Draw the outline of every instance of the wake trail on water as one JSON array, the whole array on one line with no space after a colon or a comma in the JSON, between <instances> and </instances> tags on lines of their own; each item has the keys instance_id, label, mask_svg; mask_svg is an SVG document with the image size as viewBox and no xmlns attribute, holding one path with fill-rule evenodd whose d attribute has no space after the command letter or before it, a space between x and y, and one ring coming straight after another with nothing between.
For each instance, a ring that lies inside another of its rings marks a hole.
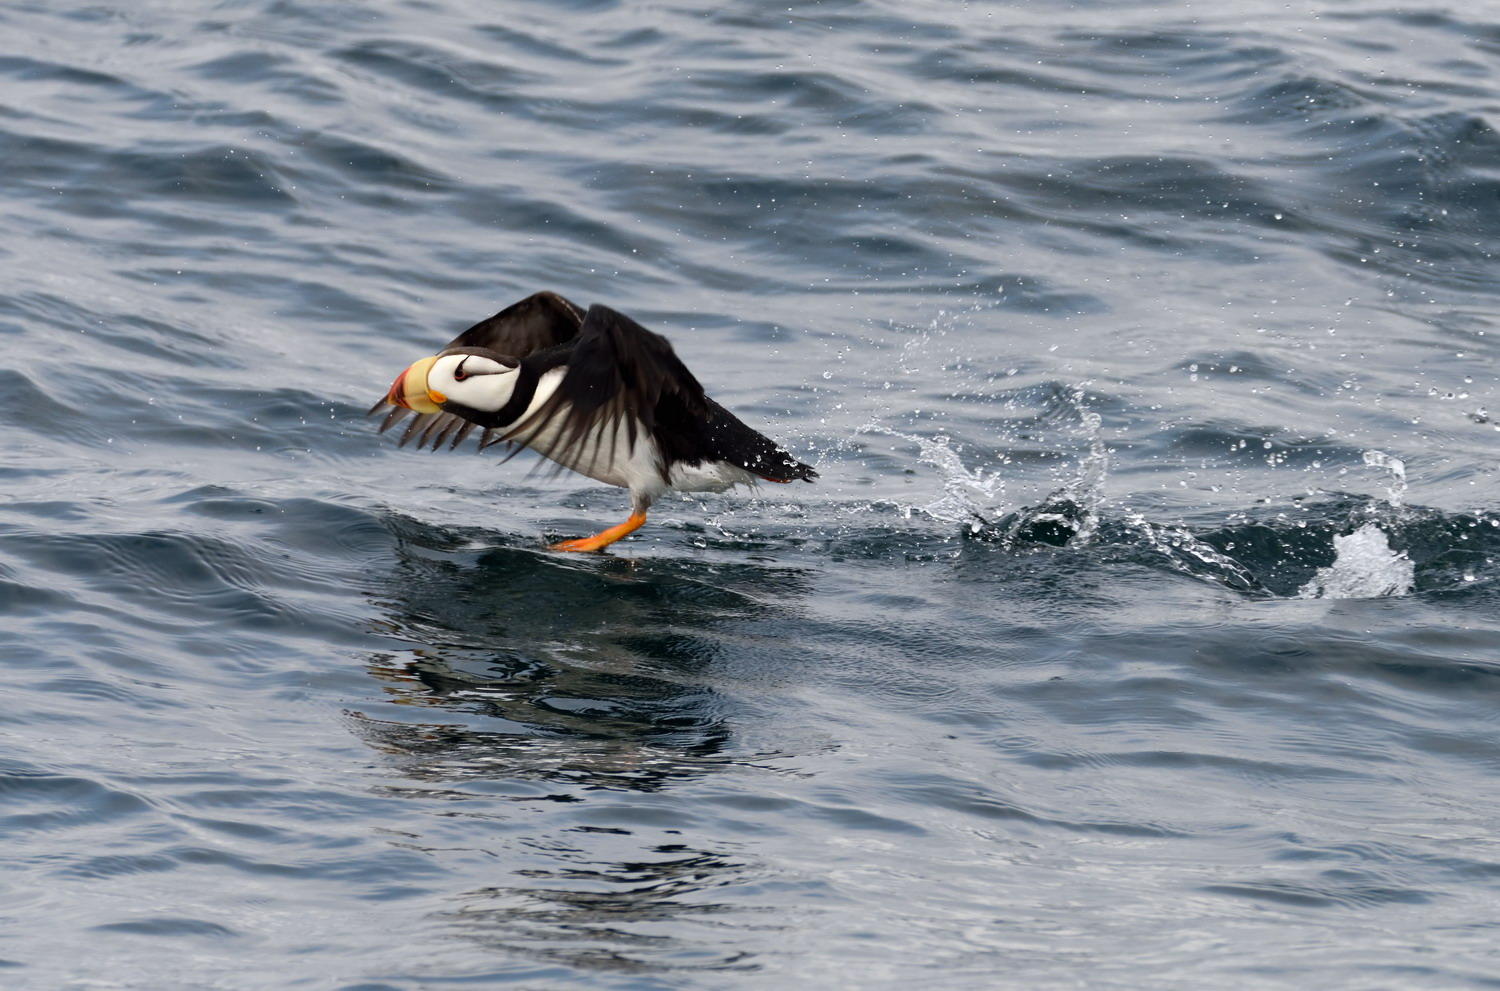
<instances>
[{"instance_id":1,"label":"wake trail on water","mask_svg":"<svg viewBox=\"0 0 1500 991\"><path fill-rule=\"evenodd\" d=\"M1460 588L1495 580L1494 558L1500 553L1500 520L1484 515L1453 514L1404 504L1408 485L1404 461L1379 450L1363 451L1362 464L1384 472L1387 486L1384 499L1330 492L1321 501L1293 498L1288 506L1230 514L1225 525L1207 528L1151 520L1137 511L1108 512L1105 488L1110 462L1099 415L1086 407L1082 390L1074 387L1065 394L1077 413L1075 429L1088 444L1061 485L1035 505L1006 509L1008 456L1000 455L991 466L967 457L947 434L927 436L870 422L858 432L888 436L914 446L917 460L935 470L942 492L932 499L898 506L903 515L958 526L961 537L1018 554L1064 548L1089 554L1100 561L1128 561L1167 569L1261 597L1313 599L1373 599Z\"/></svg>"}]
</instances>

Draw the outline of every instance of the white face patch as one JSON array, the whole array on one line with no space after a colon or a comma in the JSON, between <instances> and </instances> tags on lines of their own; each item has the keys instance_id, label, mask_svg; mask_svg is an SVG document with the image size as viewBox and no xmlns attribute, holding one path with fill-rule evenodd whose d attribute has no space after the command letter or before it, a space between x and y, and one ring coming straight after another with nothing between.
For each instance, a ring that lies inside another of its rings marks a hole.
<instances>
[{"instance_id":1,"label":"white face patch","mask_svg":"<svg viewBox=\"0 0 1500 991\"><path fill-rule=\"evenodd\" d=\"M484 356L459 354L443 356L437 359L428 374L428 390L442 395L446 401L460 404L480 411L495 412L502 408L510 398L516 382L517 369Z\"/></svg>"}]
</instances>

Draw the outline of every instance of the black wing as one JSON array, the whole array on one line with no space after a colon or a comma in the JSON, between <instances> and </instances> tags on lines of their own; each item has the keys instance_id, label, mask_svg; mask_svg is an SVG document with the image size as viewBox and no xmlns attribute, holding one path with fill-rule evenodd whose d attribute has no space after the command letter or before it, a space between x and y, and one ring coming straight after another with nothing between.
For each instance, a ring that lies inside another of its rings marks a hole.
<instances>
[{"instance_id":1,"label":"black wing","mask_svg":"<svg viewBox=\"0 0 1500 991\"><path fill-rule=\"evenodd\" d=\"M714 401L709 400L708 415L701 428L701 436L709 458L722 460L742 468L768 481L785 483L797 480L810 482L819 475L812 467L798 461L774 441L750 427ZM693 452L688 452L683 460L693 460Z\"/></svg>"},{"instance_id":2,"label":"black wing","mask_svg":"<svg viewBox=\"0 0 1500 991\"><path fill-rule=\"evenodd\" d=\"M709 402L700 383L678 358L666 338L648 330L626 316L601 304L590 307L566 362L567 370L555 393L530 416L510 430L500 439L528 447L548 428L558 428L551 442L533 448L556 462L577 466L589 466L600 454L607 436L612 449L622 430L632 451L641 433L656 435L664 411L673 419L680 417L701 422L708 414Z\"/></svg>"},{"instance_id":3,"label":"black wing","mask_svg":"<svg viewBox=\"0 0 1500 991\"><path fill-rule=\"evenodd\" d=\"M583 321L583 310L559 294L543 291L521 300L471 327L444 346L443 352L459 348L482 348L504 355L519 358L565 343L577 336ZM404 446L416 437L418 449L429 444L434 449L449 441L450 449L459 445L477 425L451 413L416 414L403 434L399 446ZM379 429L382 433L413 412L393 405ZM370 416L381 410L386 404L384 397L368 411ZM480 448L494 441L482 438Z\"/></svg>"},{"instance_id":4,"label":"black wing","mask_svg":"<svg viewBox=\"0 0 1500 991\"><path fill-rule=\"evenodd\" d=\"M471 327L445 346L444 351L462 348L481 348L522 359L535 352L563 344L577 336L584 319L584 311L574 303L553 292L539 292L516 303Z\"/></svg>"}]
</instances>

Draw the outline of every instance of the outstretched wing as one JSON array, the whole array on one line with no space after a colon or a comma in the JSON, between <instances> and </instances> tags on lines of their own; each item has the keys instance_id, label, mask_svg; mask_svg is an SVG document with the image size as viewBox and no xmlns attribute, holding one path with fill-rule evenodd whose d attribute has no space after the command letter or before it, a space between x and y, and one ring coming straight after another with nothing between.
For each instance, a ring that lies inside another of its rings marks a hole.
<instances>
[{"instance_id":1,"label":"outstretched wing","mask_svg":"<svg viewBox=\"0 0 1500 991\"><path fill-rule=\"evenodd\" d=\"M535 352L560 345L576 337L583 322L583 310L559 294L544 291L525 298L469 328L445 345L443 351L459 348L483 348L504 355L523 358ZM435 449L447 441L453 449L476 428L476 424L450 413L415 414L402 435L399 447L417 438L417 448L429 445ZM414 411L393 405L378 430L383 433ZM372 415L386 406L383 398L368 411ZM481 439L481 448L493 439Z\"/></svg>"},{"instance_id":2,"label":"outstretched wing","mask_svg":"<svg viewBox=\"0 0 1500 991\"><path fill-rule=\"evenodd\" d=\"M535 449L560 464L586 468L618 448L623 435L627 450L633 450L642 433L650 435L656 431L663 405L696 420L707 415L708 401L699 382L678 358L666 338L648 330L626 316L601 304L589 308L567 361L567 370L554 393L536 410L499 439Z\"/></svg>"},{"instance_id":3,"label":"outstretched wing","mask_svg":"<svg viewBox=\"0 0 1500 991\"><path fill-rule=\"evenodd\" d=\"M558 294L544 291L521 300L469 328L445 346L444 351L459 348L483 348L508 356L523 358L537 351L557 346L573 339L579 332L584 319L584 311L575 304Z\"/></svg>"}]
</instances>

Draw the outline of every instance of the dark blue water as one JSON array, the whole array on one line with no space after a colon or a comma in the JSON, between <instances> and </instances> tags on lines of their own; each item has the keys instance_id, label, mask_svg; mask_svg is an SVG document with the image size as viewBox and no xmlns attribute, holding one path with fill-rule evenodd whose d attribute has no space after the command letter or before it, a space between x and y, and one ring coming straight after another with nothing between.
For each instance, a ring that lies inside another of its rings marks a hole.
<instances>
[{"instance_id":1,"label":"dark blue water","mask_svg":"<svg viewBox=\"0 0 1500 991\"><path fill-rule=\"evenodd\" d=\"M962 3L302 2L72 4L31 1L0 6L0 432L0 659L0 981L6 988L881 987L1468 987L1500 984L1500 502L1497 480L1500 29L1479 11L1381 3ZM663 501L648 528L606 556L555 555L543 546L623 519L622 492L485 456L400 451L361 414L400 369L478 318L541 287L616 306L668 335L714 396L818 466L819 485Z\"/></svg>"}]
</instances>

